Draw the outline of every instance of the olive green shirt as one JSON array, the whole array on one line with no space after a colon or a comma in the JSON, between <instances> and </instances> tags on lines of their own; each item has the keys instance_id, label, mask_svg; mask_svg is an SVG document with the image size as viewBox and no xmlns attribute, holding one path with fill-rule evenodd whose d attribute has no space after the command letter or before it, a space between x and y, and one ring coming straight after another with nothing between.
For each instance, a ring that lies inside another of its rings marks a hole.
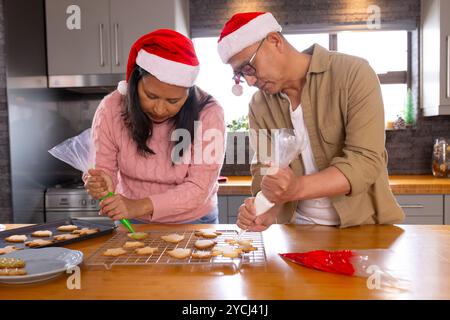
<instances>
[{"instance_id":1,"label":"olive green shirt","mask_svg":"<svg viewBox=\"0 0 450 320\"><path fill-rule=\"evenodd\" d=\"M312 56L301 96L301 104L305 125L307 129L314 158L320 171L333 165L344 174L351 186L350 194L331 197L332 204L340 218L340 227L346 227L367 224L391 224L403 221L404 214L390 190L387 169L387 153L385 146L384 108L378 77L365 59L335 52L331 52L316 44L304 51ZM290 102L280 94L270 95L258 90L250 101L249 122L253 133L250 140L253 148L256 152L251 166L253 196L259 191L262 178L260 167L271 158L266 158L264 148L271 150L271 129L284 128L293 128L290 115ZM295 212L298 201L283 204L283 209L278 219L278 223L288 223ZM304 175L303 163L300 155L290 165L297 176ZM260 135L266 136L267 145L262 148L263 144Z\"/></svg>"}]
</instances>

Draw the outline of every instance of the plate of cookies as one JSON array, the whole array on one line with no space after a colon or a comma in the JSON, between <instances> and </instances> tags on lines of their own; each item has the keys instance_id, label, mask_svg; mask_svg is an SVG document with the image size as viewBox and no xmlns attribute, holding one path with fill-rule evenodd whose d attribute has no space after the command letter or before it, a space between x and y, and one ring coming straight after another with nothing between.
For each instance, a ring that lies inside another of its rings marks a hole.
<instances>
[{"instance_id":1,"label":"plate of cookies","mask_svg":"<svg viewBox=\"0 0 450 320\"><path fill-rule=\"evenodd\" d=\"M6 254L0 257L0 283L11 284L23 284L34 283L48 280L57 277L68 270L82 263L83 259L83 254L79 251L62 248L54 247L52 248L46 248L30 250L31 249L17 251Z\"/></svg>"},{"instance_id":2,"label":"plate of cookies","mask_svg":"<svg viewBox=\"0 0 450 320\"><path fill-rule=\"evenodd\" d=\"M56 222L41 224L4 231L0 232L0 257L6 254L26 249L30 249L61 246L111 233L117 227L78 219L68 219Z\"/></svg>"}]
</instances>

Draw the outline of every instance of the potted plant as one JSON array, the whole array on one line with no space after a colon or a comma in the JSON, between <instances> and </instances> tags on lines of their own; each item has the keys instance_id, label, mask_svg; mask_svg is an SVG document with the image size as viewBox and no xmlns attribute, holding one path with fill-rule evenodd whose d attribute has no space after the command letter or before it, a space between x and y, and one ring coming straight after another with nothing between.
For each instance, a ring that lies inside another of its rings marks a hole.
<instances>
[{"instance_id":1,"label":"potted plant","mask_svg":"<svg viewBox=\"0 0 450 320\"><path fill-rule=\"evenodd\" d=\"M415 127L416 123L416 112L412 94L411 89L408 89L407 94L407 96L405 108L405 123L407 128Z\"/></svg>"}]
</instances>

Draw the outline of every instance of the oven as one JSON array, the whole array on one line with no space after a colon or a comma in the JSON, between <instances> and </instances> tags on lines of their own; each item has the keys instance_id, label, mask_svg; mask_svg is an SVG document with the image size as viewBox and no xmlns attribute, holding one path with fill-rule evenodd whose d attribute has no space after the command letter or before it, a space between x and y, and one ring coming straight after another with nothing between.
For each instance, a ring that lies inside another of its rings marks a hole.
<instances>
[{"instance_id":1,"label":"oven","mask_svg":"<svg viewBox=\"0 0 450 320\"><path fill-rule=\"evenodd\" d=\"M45 193L45 222L51 222L71 218L81 219L103 224L114 225L114 223L110 218L99 215L99 209L98 200L92 199L85 189L82 182L66 185L57 185L54 187L48 188Z\"/></svg>"}]
</instances>

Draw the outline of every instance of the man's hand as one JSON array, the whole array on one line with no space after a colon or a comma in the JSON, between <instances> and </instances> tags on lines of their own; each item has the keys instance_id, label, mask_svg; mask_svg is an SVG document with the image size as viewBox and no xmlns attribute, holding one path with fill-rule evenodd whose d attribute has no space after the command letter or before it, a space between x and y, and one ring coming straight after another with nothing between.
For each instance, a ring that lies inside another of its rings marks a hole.
<instances>
[{"instance_id":1,"label":"man's hand","mask_svg":"<svg viewBox=\"0 0 450 320\"><path fill-rule=\"evenodd\" d=\"M100 202L100 213L109 217L114 220L127 219L131 219L150 214L153 212L153 205L150 199L146 198L137 200L133 200L119 194L117 194L107 198Z\"/></svg>"},{"instance_id":2,"label":"man's hand","mask_svg":"<svg viewBox=\"0 0 450 320\"><path fill-rule=\"evenodd\" d=\"M85 187L88 193L95 199L99 199L105 196L110 192L114 192L114 188L113 183L111 177L102 170L94 169L89 169L88 172L87 178L85 182Z\"/></svg>"},{"instance_id":3,"label":"man's hand","mask_svg":"<svg viewBox=\"0 0 450 320\"><path fill-rule=\"evenodd\" d=\"M255 198L251 197L244 200L244 204L240 205L237 224L240 228L244 230L260 232L265 230L271 225L276 222L276 218L280 210L279 206L275 206L265 213L256 217L256 213L254 204Z\"/></svg>"},{"instance_id":4,"label":"man's hand","mask_svg":"<svg viewBox=\"0 0 450 320\"><path fill-rule=\"evenodd\" d=\"M274 173L263 176L261 184L261 189L266 198L270 201L274 203L279 204L297 200L300 198L300 194L302 187L302 185L300 177L296 176L292 169L289 167L281 169L282 168L273 168Z\"/></svg>"}]
</instances>

